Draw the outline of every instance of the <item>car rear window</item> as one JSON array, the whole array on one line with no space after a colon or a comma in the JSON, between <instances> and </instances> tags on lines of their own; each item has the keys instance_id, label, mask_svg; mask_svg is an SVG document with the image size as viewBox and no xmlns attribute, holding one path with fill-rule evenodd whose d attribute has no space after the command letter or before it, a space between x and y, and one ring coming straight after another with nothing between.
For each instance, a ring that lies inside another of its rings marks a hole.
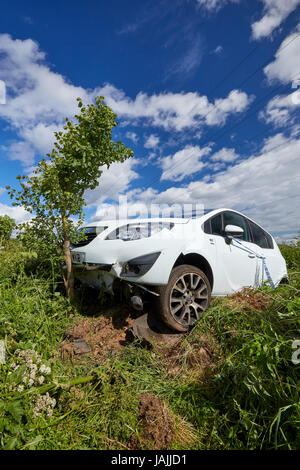
<instances>
[{"instance_id":1,"label":"car rear window","mask_svg":"<svg viewBox=\"0 0 300 470\"><path fill-rule=\"evenodd\" d=\"M273 242L271 236L267 233L260 227L253 222L252 221L248 221L251 231L252 237L252 241L260 247L263 248L267 249L271 249L275 246L273 246Z\"/></svg>"}]
</instances>

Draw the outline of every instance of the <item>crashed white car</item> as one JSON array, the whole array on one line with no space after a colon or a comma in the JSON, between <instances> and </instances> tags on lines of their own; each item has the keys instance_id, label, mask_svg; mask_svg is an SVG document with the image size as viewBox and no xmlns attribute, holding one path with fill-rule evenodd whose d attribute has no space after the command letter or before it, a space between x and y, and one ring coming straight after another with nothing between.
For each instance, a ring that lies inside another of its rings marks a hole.
<instances>
[{"instance_id":1,"label":"crashed white car","mask_svg":"<svg viewBox=\"0 0 300 470\"><path fill-rule=\"evenodd\" d=\"M165 324L174 330L187 331L201 316L208 307L212 296L223 296L234 293L247 286L257 287L267 280L274 287L287 278L286 264L273 237L257 224L239 212L229 209L217 209L197 218L180 218L134 219L98 222L84 226L85 239L72 246L72 260L75 270L75 277L90 286L112 290L114 282L117 278L137 288L140 293L146 290L153 293L158 303L158 311Z\"/></svg>"}]
</instances>

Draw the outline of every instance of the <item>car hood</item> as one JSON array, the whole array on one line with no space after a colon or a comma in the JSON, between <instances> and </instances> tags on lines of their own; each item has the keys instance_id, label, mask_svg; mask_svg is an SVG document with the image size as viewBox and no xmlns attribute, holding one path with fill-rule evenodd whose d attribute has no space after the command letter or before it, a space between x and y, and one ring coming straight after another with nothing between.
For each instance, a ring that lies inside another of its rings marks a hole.
<instances>
[{"instance_id":1,"label":"car hood","mask_svg":"<svg viewBox=\"0 0 300 470\"><path fill-rule=\"evenodd\" d=\"M114 264L118 262L123 263L129 260L142 255L155 252L173 249L180 250L185 244L184 240L173 239L171 238L161 239L156 239L153 237L137 240L130 241L116 240L104 240L98 237L87 245L72 249L71 252L76 252L85 253L85 263Z\"/></svg>"}]
</instances>

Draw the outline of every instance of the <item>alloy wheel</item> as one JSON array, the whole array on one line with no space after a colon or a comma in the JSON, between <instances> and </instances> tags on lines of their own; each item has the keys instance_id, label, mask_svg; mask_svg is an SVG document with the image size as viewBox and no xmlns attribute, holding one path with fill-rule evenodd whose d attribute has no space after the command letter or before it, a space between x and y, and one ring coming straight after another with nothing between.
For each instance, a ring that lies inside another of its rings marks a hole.
<instances>
[{"instance_id":1,"label":"alloy wheel","mask_svg":"<svg viewBox=\"0 0 300 470\"><path fill-rule=\"evenodd\" d=\"M198 273L186 273L179 277L176 281L171 291L169 303L170 307L170 312L173 318L183 326L191 326L198 320L206 309L209 303L209 294L206 282L204 280Z\"/></svg>"}]
</instances>

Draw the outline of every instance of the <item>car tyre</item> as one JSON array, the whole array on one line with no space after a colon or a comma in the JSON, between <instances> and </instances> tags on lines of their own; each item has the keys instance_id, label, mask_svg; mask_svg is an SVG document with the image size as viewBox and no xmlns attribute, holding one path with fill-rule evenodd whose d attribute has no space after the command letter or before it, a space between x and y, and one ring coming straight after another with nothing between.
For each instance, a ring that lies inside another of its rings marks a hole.
<instances>
[{"instance_id":1,"label":"car tyre","mask_svg":"<svg viewBox=\"0 0 300 470\"><path fill-rule=\"evenodd\" d=\"M162 321L173 330L184 332L188 331L201 317L203 313L209 306L211 299L211 287L208 279L204 273L199 269L191 265L181 265L174 268L171 272L168 284L159 288L157 292L161 295L158 298L158 312Z\"/></svg>"}]
</instances>

